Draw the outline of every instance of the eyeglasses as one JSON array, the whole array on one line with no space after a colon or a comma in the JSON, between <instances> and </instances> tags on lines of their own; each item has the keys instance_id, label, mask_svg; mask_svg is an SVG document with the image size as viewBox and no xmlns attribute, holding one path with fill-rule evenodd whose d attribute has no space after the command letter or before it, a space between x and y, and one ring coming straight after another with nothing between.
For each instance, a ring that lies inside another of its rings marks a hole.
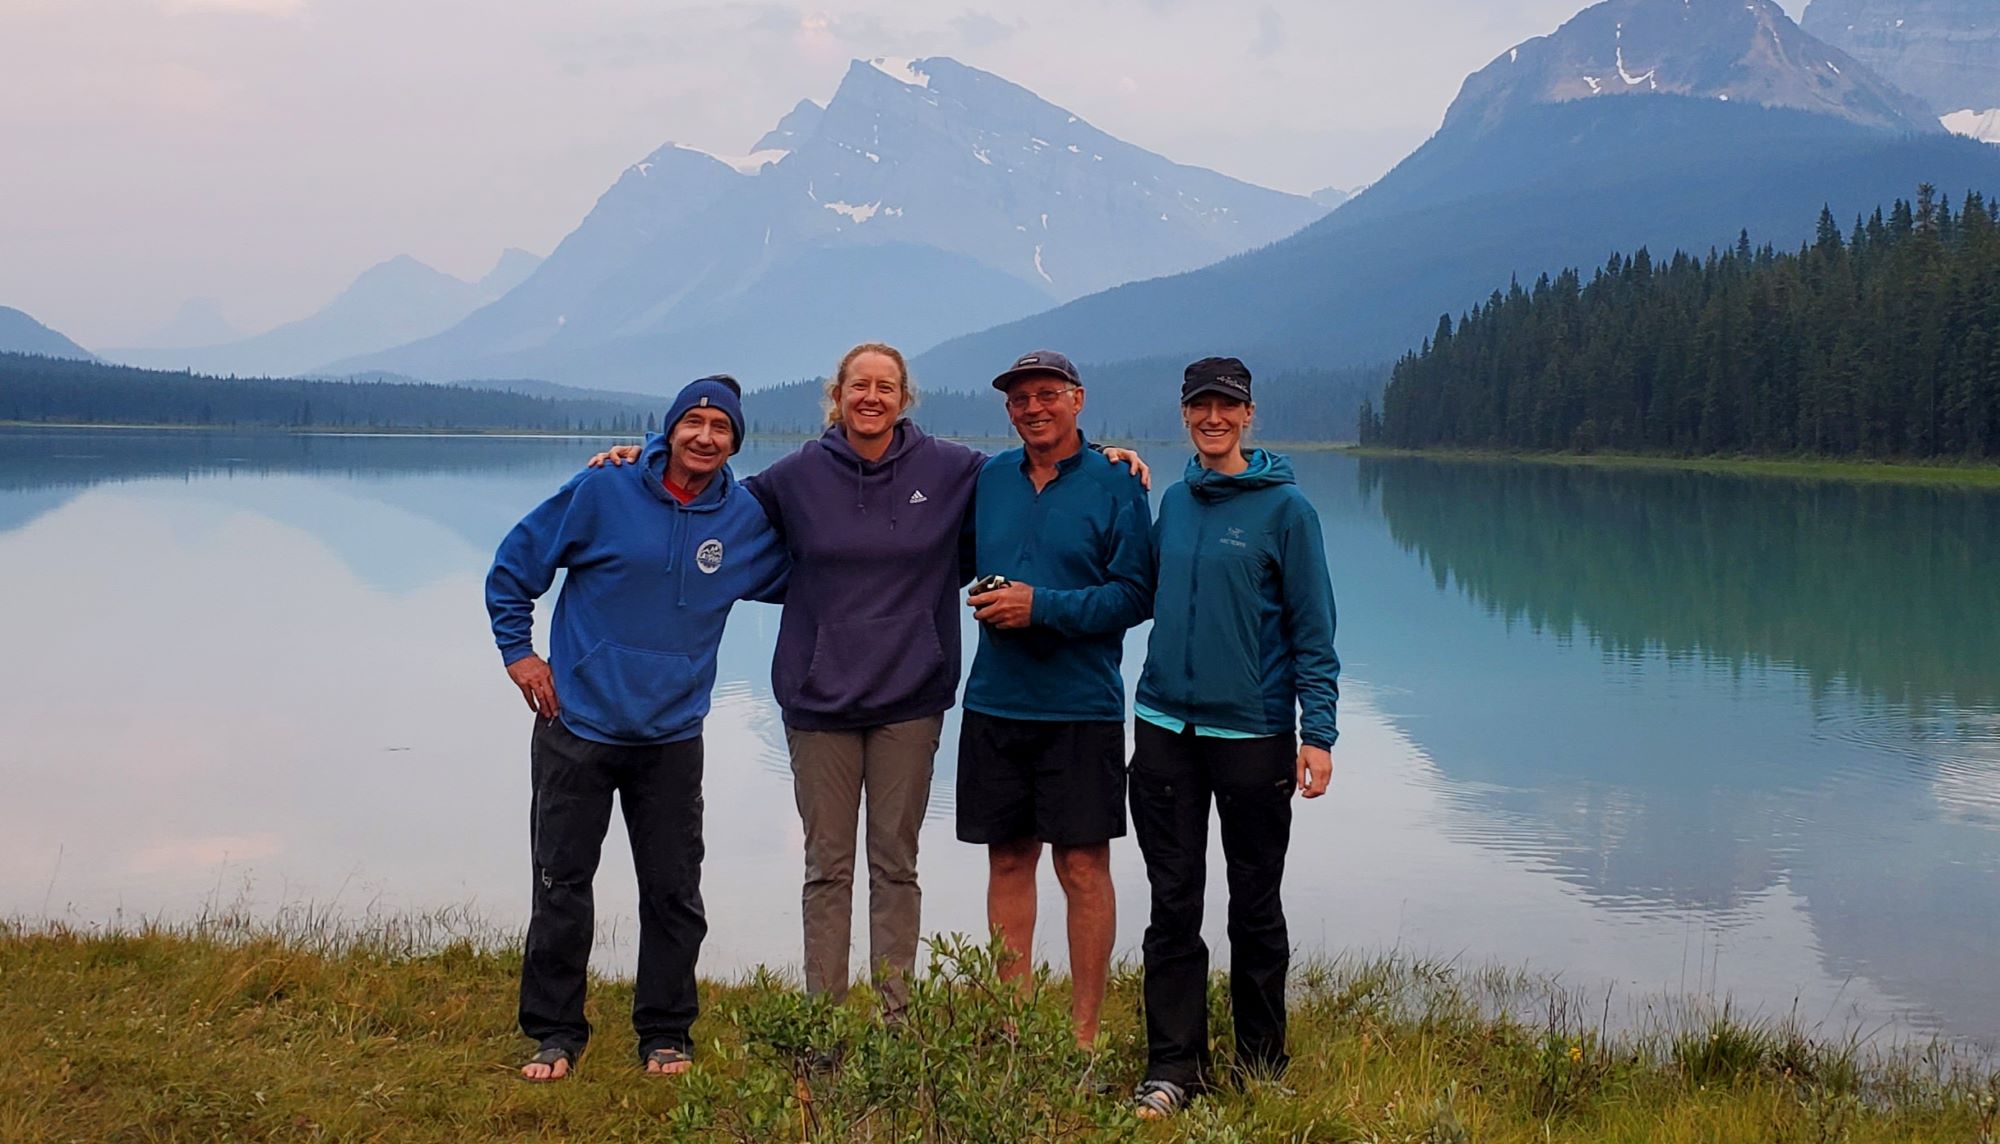
<instances>
[{"instance_id":1,"label":"eyeglasses","mask_svg":"<svg viewBox=\"0 0 2000 1144\"><path fill-rule=\"evenodd\" d=\"M1019 393L1009 394L1006 399L1006 406L1011 410L1023 410L1036 405L1047 407L1053 406L1060 398L1076 390L1078 386L1066 386L1059 389L1042 390L1030 393Z\"/></svg>"}]
</instances>

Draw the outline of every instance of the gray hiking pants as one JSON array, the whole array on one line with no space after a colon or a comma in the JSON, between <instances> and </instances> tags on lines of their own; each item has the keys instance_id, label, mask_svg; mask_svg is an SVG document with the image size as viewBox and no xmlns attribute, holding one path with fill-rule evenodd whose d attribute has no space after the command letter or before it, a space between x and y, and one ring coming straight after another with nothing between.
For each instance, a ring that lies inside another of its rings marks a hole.
<instances>
[{"instance_id":1,"label":"gray hiking pants","mask_svg":"<svg viewBox=\"0 0 2000 1144\"><path fill-rule=\"evenodd\" d=\"M824 731L786 730L798 808L804 826L805 876L802 899L807 992L844 998L849 984L857 835L865 793L871 975L881 993L885 1015L898 1015L908 1001L908 979L913 975L920 929L921 893L917 878L918 838L928 800L943 718L939 715L858 730Z\"/></svg>"}]
</instances>

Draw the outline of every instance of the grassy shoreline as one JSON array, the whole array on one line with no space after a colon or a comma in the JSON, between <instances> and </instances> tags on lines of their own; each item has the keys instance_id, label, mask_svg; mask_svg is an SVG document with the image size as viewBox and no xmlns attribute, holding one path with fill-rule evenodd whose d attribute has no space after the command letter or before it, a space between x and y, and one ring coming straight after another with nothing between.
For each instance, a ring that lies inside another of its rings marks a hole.
<instances>
[{"instance_id":1,"label":"grassy shoreline","mask_svg":"<svg viewBox=\"0 0 2000 1144\"><path fill-rule=\"evenodd\" d=\"M1685 457L1643 454L1599 453L1588 454L1520 452L1467 449L1404 450L1377 446L1344 445L1337 448L1358 457L1417 458L1443 461L1494 462L1582 466L1634 470L1671 470L1802 479L1949 484L2000 487L2000 464L1973 464L1951 461L1926 462L1815 458L1722 457Z\"/></svg>"},{"instance_id":2,"label":"grassy shoreline","mask_svg":"<svg viewBox=\"0 0 2000 1144\"><path fill-rule=\"evenodd\" d=\"M599 1035L570 1082L524 1085L512 1069L527 1047L511 1028L519 958L510 946L418 920L353 934L311 918L303 925L228 924L114 933L0 924L0 1033L14 1051L0 1078L0 1140L242 1139L1075 1140L1516 1142L1539 1141L2000 1141L2000 1073L1941 1044L1880 1051L1692 1003L1654 1031L1616 1033L1547 982L1408 959L1350 959L1296 966L1291 992L1293 1065L1285 1086L1228 1084L1172 1123L1140 1127L1100 1085L1128 1091L1143 1062L1137 974L1115 974L1098 1054L1076 1051L1066 1026L1063 982L1045 977L1026 1003L996 987L991 949L947 940L935 948L906 1027L891 1032L872 1019L865 989L841 1009L809 1001L780 977L704 984L695 1073L675 1081L643 1077L634 1064L627 981L596 981L589 1006ZM844 1063L830 1074L807 1067L815 1053L833 1047Z\"/></svg>"}]
</instances>

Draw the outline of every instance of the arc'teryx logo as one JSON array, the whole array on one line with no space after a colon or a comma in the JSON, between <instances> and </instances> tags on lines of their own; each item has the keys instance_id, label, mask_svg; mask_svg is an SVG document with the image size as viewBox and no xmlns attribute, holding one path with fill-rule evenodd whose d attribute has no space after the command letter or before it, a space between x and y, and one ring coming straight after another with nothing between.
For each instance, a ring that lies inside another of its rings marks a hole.
<instances>
[{"instance_id":1,"label":"arc'teryx logo","mask_svg":"<svg viewBox=\"0 0 2000 1144\"><path fill-rule=\"evenodd\" d=\"M1242 527L1228 527L1225 535L1220 538L1220 543L1241 548L1250 547L1243 538L1246 534Z\"/></svg>"}]
</instances>

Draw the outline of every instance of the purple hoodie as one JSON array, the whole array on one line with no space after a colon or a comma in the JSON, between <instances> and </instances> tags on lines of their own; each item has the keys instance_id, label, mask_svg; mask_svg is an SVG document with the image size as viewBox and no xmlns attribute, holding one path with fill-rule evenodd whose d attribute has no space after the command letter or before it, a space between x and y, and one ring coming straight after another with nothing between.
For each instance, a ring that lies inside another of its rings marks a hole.
<instances>
[{"instance_id":1,"label":"purple hoodie","mask_svg":"<svg viewBox=\"0 0 2000 1144\"><path fill-rule=\"evenodd\" d=\"M892 445L880 461L866 462L853 451L839 425L746 480L794 561L773 662L772 685L786 725L799 730L844 730L888 724L940 713L953 705L960 675L961 540L984 455L957 442L935 439L905 419L896 425Z\"/></svg>"}]
</instances>

